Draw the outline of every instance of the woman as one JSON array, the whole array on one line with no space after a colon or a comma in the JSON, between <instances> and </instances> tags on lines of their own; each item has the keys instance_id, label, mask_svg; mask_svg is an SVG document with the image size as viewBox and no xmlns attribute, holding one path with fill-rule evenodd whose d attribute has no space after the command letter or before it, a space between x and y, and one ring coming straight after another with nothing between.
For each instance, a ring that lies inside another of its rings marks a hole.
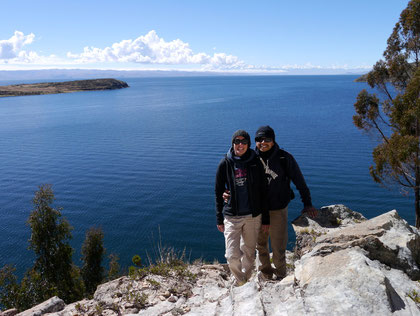
<instances>
[{"instance_id":1,"label":"woman","mask_svg":"<svg viewBox=\"0 0 420 316\"><path fill-rule=\"evenodd\" d=\"M237 285L242 285L250 278L255 266L255 252L258 235L260 228L267 232L269 228L269 215L265 205L266 179L263 166L250 146L250 136L245 130L237 130L232 137L232 146L217 168L215 188L217 221L217 227L219 231L224 233L226 250L225 256L231 272L234 276ZM225 189L231 192L229 200L225 203L222 196Z\"/></svg>"}]
</instances>

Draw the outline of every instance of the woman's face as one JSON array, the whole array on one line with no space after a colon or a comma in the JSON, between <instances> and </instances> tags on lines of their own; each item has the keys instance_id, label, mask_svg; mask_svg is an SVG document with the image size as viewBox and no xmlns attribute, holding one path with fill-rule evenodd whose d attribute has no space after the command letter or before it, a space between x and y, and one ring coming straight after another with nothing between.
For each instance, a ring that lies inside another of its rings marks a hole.
<instances>
[{"instance_id":1,"label":"woman's face","mask_svg":"<svg viewBox=\"0 0 420 316\"><path fill-rule=\"evenodd\" d=\"M237 136L234 140L233 144L234 154L239 157L241 157L248 149L249 145L247 140L242 136Z\"/></svg>"}]
</instances>

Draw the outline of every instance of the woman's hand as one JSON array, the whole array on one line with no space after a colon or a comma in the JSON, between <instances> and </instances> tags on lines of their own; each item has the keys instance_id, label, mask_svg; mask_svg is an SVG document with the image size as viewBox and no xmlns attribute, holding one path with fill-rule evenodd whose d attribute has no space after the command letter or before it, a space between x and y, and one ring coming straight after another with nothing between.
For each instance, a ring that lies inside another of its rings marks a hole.
<instances>
[{"instance_id":1,"label":"woman's hand","mask_svg":"<svg viewBox=\"0 0 420 316\"><path fill-rule=\"evenodd\" d=\"M230 192L229 190L225 190L225 191L222 196L225 203L228 203L228 201L230 198Z\"/></svg>"}]
</instances>

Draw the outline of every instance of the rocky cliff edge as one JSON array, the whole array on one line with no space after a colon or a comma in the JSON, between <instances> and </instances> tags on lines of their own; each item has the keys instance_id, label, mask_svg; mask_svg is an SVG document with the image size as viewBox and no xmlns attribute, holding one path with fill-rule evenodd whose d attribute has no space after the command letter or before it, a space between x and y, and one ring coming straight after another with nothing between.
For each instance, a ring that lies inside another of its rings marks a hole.
<instances>
[{"instance_id":1,"label":"rocky cliff edge","mask_svg":"<svg viewBox=\"0 0 420 316\"><path fill-rule=\"evenodd\" d=\"M161 275L151 273L134 277L123 277L98 286L93 298L67 305L56 297L17 315L48 315L52 316L87 315L265 315L420 315L420 269L420 236L418 230L399 217L398 213L394 210L369 220L342 205L322 207L316 219L300 216L291 223L297 235L295 253L288 253L288 276L280 281L263 280L256 274L251 281L240 287L234 287L227 267L223 264L192 264L180 269ZM2 315L12 315L14 311L5 311Z\"/></svg>"}]
</instances>

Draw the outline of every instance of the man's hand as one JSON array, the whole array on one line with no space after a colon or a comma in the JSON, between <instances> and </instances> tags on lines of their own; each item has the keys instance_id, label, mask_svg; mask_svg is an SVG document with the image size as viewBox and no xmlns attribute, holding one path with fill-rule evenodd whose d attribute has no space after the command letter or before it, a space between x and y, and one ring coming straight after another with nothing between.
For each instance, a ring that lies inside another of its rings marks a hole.
<instances>
[{"instance_id":1,"label":"man's hand","mask_svg":"<svg viewBox=\"0 0 420 316\"><path fill-rule=\"evenodd\" d=\"M261 230L265 233L269 233L269 231L270 225L261 225Z\"/></svg>"},{"instance_id":2,"label":"man's hand","mask_svg":"<svg viewBox=\"0 0 420 316\"><path fill-rule=\"evenodd\" d=\"M317 216L318 214L318 210L312 206L308 206L310 207L306 207L302 210L302 214L306 213L311 217L313 218Z\"/></svg>"},{"instance_id":3,"label":"man's hand","mask_svg":"<svg viewBox=\"0 0 420 316\"><path fill-rule=\"evenodd\" d=\"M223 233L224 231L224 225L217 225L217 229L221 232Z\"/></svg>"},{"instance_id":4,"label":"man's hand","mask_svg":"<svg viewBox=\"0 0 420 316\"><path fill-rule=\"evenodd\" d=\"M229 190L225 190L225 192L223 194L223 199L226 204L230 198L230 192Z\"/></svg>"}]
</instances>

